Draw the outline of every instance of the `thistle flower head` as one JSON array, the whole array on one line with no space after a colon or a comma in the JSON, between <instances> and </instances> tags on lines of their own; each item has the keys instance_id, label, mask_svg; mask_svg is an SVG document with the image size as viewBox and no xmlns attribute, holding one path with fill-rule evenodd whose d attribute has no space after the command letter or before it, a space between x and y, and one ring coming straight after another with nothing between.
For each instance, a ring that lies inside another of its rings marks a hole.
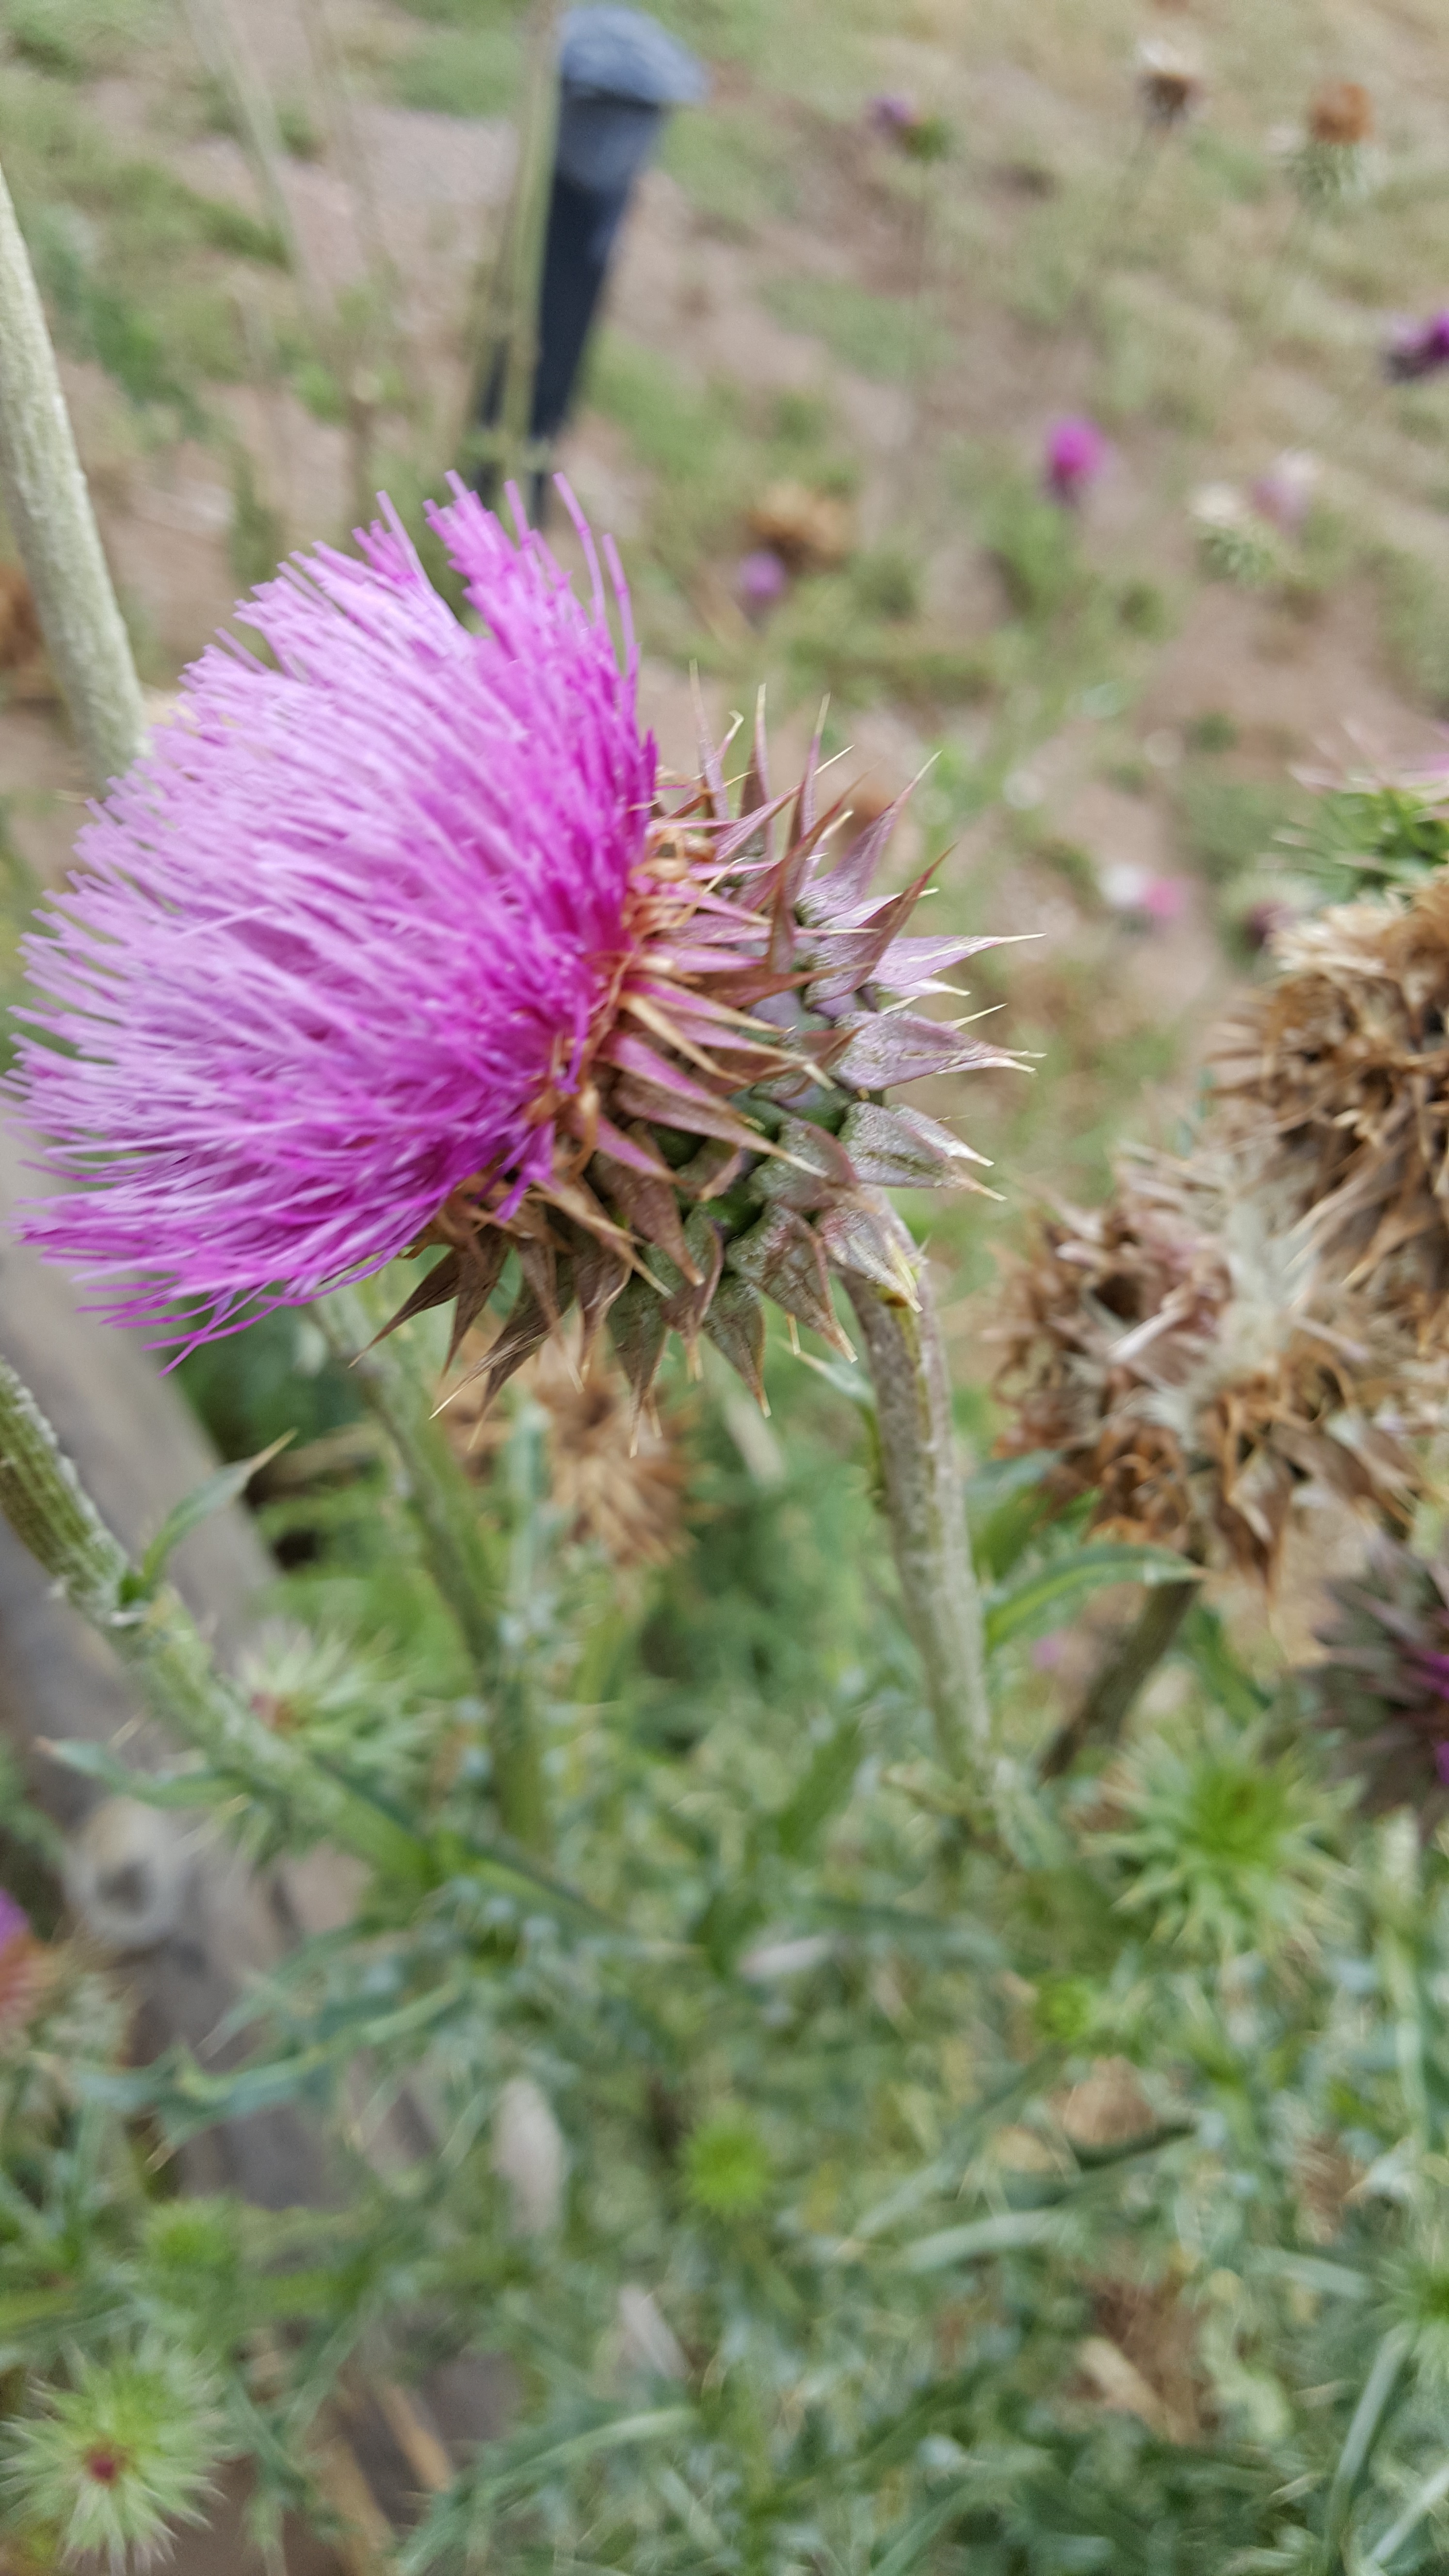
<instances>
[{"instance_id":1,"label":"thistle flower head","mask_svg":"<svg viewBox=\"0 0 1449 2576\"><path fill-rule=\"evenodd\" d=\"M1104 469L1108 455L1107 442L1094 422L1084 416L1068 416L1052 424L1046 436L1043 477L1047 490L1053 498L1067 505L1077 504Z\"/></svg>"},{"instance_id":2,"label":"thistle flower head","mask_svg":"<svg viewBox=\"0 0 1449 2576\"><path fill-rule=\"evenodd\" d=\"M200 2522L215 2453L218 2420L212 2394L196 2358L152 2341L132 2355L78 2363L70 2386L46 2392L45 2411L14 2426L4 2480L17 2521L55 2531L67 2557L96 2557L113 2576L154 2563L166 2554L171 2524Z\"/></svg>"},{"instance_id":3,"label":"thistle flower head","mask_svg":"<svg viewBox=\"0 0 1449 2576\"><path fill-rule=\"evenodd\" d=\"M867 104L866 121L871 132L903 153L906 157L925 162L939 161L948 155L952 139L951 128L944 118L927 114L912 97L902 92L875 95Z\"/></svg>"},{"instance_id":4,"label":"thistle flower head","mask_svg":"<svg viewBox=\"0 0 1449 2576\"><path fill-rule=\"evenodd\" d=\"M1303 205L1310 210L1332 211L1362 196L1367 185L1374 120L1371 96L1361 83L1331 80L1316 91L1309 105L1305 129L1293 153L1289 172Z\"/></svg>"},{"instance_id":5,"label":"thistle flower head","mask_svg":"<svg viewBox=\"0 0 1449 2576\"><path fill-rule=\"evenodd\" d=\"M1284 450L1253 484L1251 497L1254 508L1268 522L1290 536L1298 535L1305 524L1321 474L1318 459L1306 450Z\"/></svg>"},{"instance_id":6,"label":"thistle flower head","mask_svg":"<svg viewBox=\"0 0 1449 2576\"><path fill-rule=\"evenodd\" d=\"M1147 123L1158 128L1170 128L1184 121L1201 102L1205 86L1201 64L1185 48L1150 38L1139 45L1137 55L1137 91Z\"/></svg>"},{"instance_id":7,"label":"thistle flower head","mask_svg":"<svg viewBox=\"0 0 1449 2576\"><path fill-rule=\"evenodd\" d=\"M1449 1562L1430 1561L1384 1538L1377 1541L1360 1576L1331 1586L1335 1616L1319 1636L1327 1658L1300 1676L1316 1721L1338 1737L1338 1767L1358 1781L1363 1804L1372 1810L1408 1804L1428 1827L1449 1808Z\"/></svg>"},{"instance_id":8,"label":"thistle flower head","mask_svg":"<svg viewBox=\"0 0 1449 2576\"><path fill-rule=\"evenodd\" d=\"M787 588L789 576L779 554L769 548L754 548L742 558L737 569L736 588L741 605L751 618L761 618L779 603Z\"/></svg>"},{"instance_id":9,"label":"thistle flower head","mask_svg":"<svg viewBox=\"0 0 1449 2576\"><path fill-rule=\"evenodd\" d=\"M1398 326L1384 354L1384 370L1391 382L1414 382L1435 375L1449 365L1449 309L1442 309L1425 318L1407 320Z\"/></svg>"},{"instance_id":10,"label":"thistle flower head","mask_svg":"<svg viewBox=\"0 0 1449 2576\"><path fill-rule=\"evenodd\" d=\"M1334 80L1321 85L1310 102L1308 125L1309 136L1316 143L1345 147L1361 145L1372 136L1374 122L1372 101L1368 90L1360 83L1348 80Z\"/></svg>"},{"instance_id":11,"label":"thistle flower head","mask_svg":"<svg viewBox=\"0 0 1449 2576\"><path fill-rule=\"evenodd\" d=\"M95 814L80 843L84 868L28 947L39 1003L14 1088L67 1190L27 1211L29 1239L80 1268L103 1311L173 1342L207 1338L431 1245L444 1254L402 1312L457 1300L460 1335L503 1283L518 1293L487 1363L491 1390L578 1304L588 1347L605 1314L640 1400L672 1325L692 1343L702 1328L757 1383L762 1292L833 1338L827 1264L912 1297L910 1247L873 1185L960 1180L969 1152L935 1122L878 1105L892 1084L1011 1058L907 1007L983 941L903 935L921 884L882 899L869 890L898 808L851 840L844 808L820 809L816 749L797 795L772 796L760 727L735 799L707 742L699 788L661 801L652 741L639 731L626 595L610 555L626 650L620 663L589 533L594 595L583 605L535 534L513 541L462 487L435 520L482 626L470 632L434 593L396 523L371 530L356 561L322 548L261 590L245 611L274 661L217 645L187 675L184 712Z\"/></svg>"}]
</instances>

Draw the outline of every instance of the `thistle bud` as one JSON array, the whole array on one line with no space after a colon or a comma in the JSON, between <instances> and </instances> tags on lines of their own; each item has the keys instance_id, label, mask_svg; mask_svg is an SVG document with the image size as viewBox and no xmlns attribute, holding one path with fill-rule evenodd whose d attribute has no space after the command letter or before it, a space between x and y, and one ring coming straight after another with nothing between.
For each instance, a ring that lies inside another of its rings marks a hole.
<instances>
[{"instance_id":1,"label":"thistle bud","mask_svg":"<svg viewBox=\"0 0 1449 2576\"><path fill-rule=\"evenodd\" d=\"M209 2491L219 2426L214 2394L196 2357L150 2342L132 2356L80 2363L70 2388L45 2391L42 2411L14 2428L4 2481L12 2514L19 2523L57 2534L64 2556L98 2558L113 2576L129 2568L145 2568L165 2556L170 2526L200 2522Z\"/></svg>"},{"instance_id":2,"label":"thistle bud","mask_svg":"<svg viewBox=\"0 0 1449 2576\"><path fill-rule=\"evenodd\" d=\"M1107 442L1094 422L1084 416L1069 416L1053 423L1047 434L1043 471L1044 486L1050 497L1067 507L1076 507L1105 468L1108 454Z\"/></svg>"}]
</instances>

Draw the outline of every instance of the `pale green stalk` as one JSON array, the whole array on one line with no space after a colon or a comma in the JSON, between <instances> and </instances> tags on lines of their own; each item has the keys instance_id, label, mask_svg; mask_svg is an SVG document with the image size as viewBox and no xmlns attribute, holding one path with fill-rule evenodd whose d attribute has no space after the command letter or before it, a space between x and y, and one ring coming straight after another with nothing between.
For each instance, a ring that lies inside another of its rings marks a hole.
<instances>
[{"instance_id":1,"label":"pale green stalk","mask_svg":"<svg viewBox=\"0 0 1449 2576\"><path fill-rule=\"evenodd\" d=\"M411 1848L413 1837L394 1833L386 1816L316 1765L305 1750L269 1727L217 1670L207 1643L177 1593L167 1584L145 1589L125 1550L90 1500L47 1420L19 1376L0 1359L0 1514L68 1601L133 1672L147 1701L165 1725L202 1753L210 1765L266 1800L278 1802L318 1833L374 1862L389 1856L392 1840Z\"/></svg>"},{"instance_id":2,"label":"pale green stalk","mask_svg":"<svg viewBox=\"0 0 1449 2576\"><path fill-rule=\"evenodd\" d=\"M146 725L141 692L82 471L36 284L5 180L0 172L0 492L37 608L50 660L69 709L93 782L99 789L128 768L142 745Z\"/></svg>"},{"instance_id":3,"label":"pale green stalk","mask_svg":"<svg viewBox=\"0 0 1449 2576\"><path fill-rule=\"evenodd\" d=\"M919 1279L915 1308L855 1275L845 1280L874 1385L884 1497L907 1622L920 1657L942 1763L957 1778L985 1750L990 1726L982 1604L971 1553L953 1423L949 1371L929 1287Z\"/></svg>"},{"instance_id":4,"label":"pale green stalk","mask_svg":"<svg viewBox=\"0 0 1449 2576\"><path fill-rule=\"evenodd\" d=\"M421 1532L429 1571L461 1634L479 1689L491 1712L494 1789L501 1821L514 1840L536 1851L549 1842L540 1752L526 1677L507 1653L500 1623L505 1613L505 1575L491 1558L475 1493L435 1420L433 1375L419 1365L407 1333L376 1342L394 1303L374 1282L334 1292L314 1310L334 1356L349 1369L392 1443Z\"/></svg>"},{"instance_id":5,"label":"pale green stalk","mask_svg":"<svg viewBox=\"0 0 1449 2576\"><path fill-rule=\"evenodd\" d=\"M532 393L537 368L539 304L557 121L557 63L561 0L534 0L527 29L525 79L518 123L518 154L513 187L481 306L479 368L472 396L473 416L501 357L503 376L497 421L480 430L472 416L465 429L480 463L492 465L506 481L520 476L527 468Z\"/></svg>"}]
</instances>

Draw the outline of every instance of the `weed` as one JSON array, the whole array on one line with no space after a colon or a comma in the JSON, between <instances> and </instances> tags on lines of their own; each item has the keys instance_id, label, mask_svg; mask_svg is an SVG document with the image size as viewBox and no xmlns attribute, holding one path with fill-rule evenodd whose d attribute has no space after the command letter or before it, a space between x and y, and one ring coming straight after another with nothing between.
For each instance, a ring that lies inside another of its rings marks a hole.
<instances>
[{"instance_id":1,"label":"weed","mask_svg":"<svg viewBox=\"0 0 1449 2576\"><path fill-rule=\"evenodd\" d=\"M1222 883L1262 861L1283 825L1292 818L1297 802L1280 787L1222 777L1220 773L1187 765L1182 775L1177 798L1179 824L1189 856L1213 882Z\"/></svg>"},{"instance_id":2,"label":"weed","mask_svg":"<svg viewBox=\"0 0 1449 2576\"><path fill-rule=\"evenodd\" d=\"M709 226L728 237L749 238L765 218L790 218L797 210L797 193L792 174L792 149L789 138L756 111L717 109L712 112L676 117L667 128L661 158Z\"/></svg>"},{"instance_id":3,"label":"weed","mask_svg":"<svg viewBox=\"0 0 1449 2576\"><path fill-rule=\"evenodd\" d=\"M151 34L156 16L155 0L4 0L0 26L15 54L38 70L66 80L78 81L114 67Z\"/></svg>"},{"instance_id":4,"label":"weed","mask_svg":"<svg viewBox=\"0 0 1449 2576\"><path fill-rule=\"evenodd\" d=\"M778 319L788 327L821 338L840 362L871 378L898 382L939 361L944 343L938 323L915 302L875 294L846 280L781 274L768 282L765 300Z\"/></svg>"},{"instance_id":5,"label":"weed","mask_svg":"<svg viewBox=\"0 0 1449 2576\"><path fill-rule=\"evenodd\" d=\"M447 23L417 42L393 66L389 83L402 106L466 118L489 118L507 113L517 97L520 73L519 43L514 27L506 22L464 25Z\"/></svg>"},{"instance_id":6,"label":"weed","mask_svg":"<svg viewBox=\"0 0 1449 2576\"><path fill-rule=\"evenodd\" d=\"M252 460L245 448L237 444L231 458L232 512L228 544L232 572L241 590L249 591L273 575L286 550L286 528L282 515L267 502L259 490Z\"/></svg>"},{"instance_id":7,"label":"weed","mask_svg":"<svg viewBox=\"0 0 1449 2576\"><path fill-rule=\"evenodd\" d=\"M920 568L901 548L886 547L858 556L851 569L851 588L863 615L891 622L907 621L918 613L920 604Z\"/></svg>"}]
</instances>

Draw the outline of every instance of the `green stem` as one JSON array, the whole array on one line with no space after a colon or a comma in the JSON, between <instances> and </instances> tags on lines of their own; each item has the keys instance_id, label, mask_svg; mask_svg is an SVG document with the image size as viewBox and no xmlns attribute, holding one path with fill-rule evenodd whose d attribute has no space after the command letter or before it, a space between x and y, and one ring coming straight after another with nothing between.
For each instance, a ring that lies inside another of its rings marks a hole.
<instances>
[{"instance_id":1,"label":"green stem","mask_svg":"<svg viewBox=\"0 0 1449 2576\"><path fill-rule=\"evenodd\" d=\"M528 463L529 427L538 351L539 304L557 117L558 51L561 0L533 0L526 40L526 70L518 126L517 163L513 187L482 302L478 370L466 436L479 463L492 466L503 482L521 477ZM476 425L477 410L500 360L503 376L496 420L483 429Z\"/></svg>"},{"instance_id":2,"label":"green stem","mask_svg":"<svg viewBox=\"0 0 1449 2576\"><path fill-rule=\"evenodd\" d=\"M212 1767L373 1865L401 1865L414 1875L420 1855L415 1838L314 1763L307 1752L270 1728L218 1671L195 1621L170 1585L147 1590L120 1542L98 1513L29 1390L8 1364L0 1360L0 1514L76 1611L104 1638L135 1675L147 1700L162 1721L203 1754Z\"/></svg>"},{"instance_id":3,"label":"green stem","mask_svg":"<svg viewBox=\"0 0 1449 2576\"><path fill-rule=\"evenodd\" d=\"M1041 1766L1041 1777L1050 1779L1065 1773L1088 1744L1116 1737L1142 1687L1173 1643L1184 1617L1200 1595L1200 1584L1195 1580L1181 1583L1169 1582L1151 1587L1138 1619L1092 1684L1079 1708L1052 1740Z\"/></svg>"},{"instance_id":4,"label":"green stem","mask_svg":"<svg viewBox=\"0 0 1449 2576\"><path fill-rule=\"evenodd\" d=\"M434 1379L417 1361L408 1329L374 1344L394 1305L375 1282L335 1292L314 1310L334 1356L350 1370L393 1445L420 1529L429 1571L462 1636L479 1690L491 1709L494 1789L501 1821L515 1841L537 1852L549 1845L542 1767L527 1673L508 1655L500 1624L505 1607L505 1579L491 1557L475 1493L434 1419Z\"/></svg>"},{"instance_id":5,"label":"green stem","mask_svg":"<svg viewBox=\"0 0 1449 2576\"><path fill-rule=\"evenodd\" d=\"M953 1424L949 1374L937 1319L924 1280L915 1310L864 1279L849 1275L844 1282L862 1335L873 1383L885 1500L906 1617L921 1660L942 1763L958 1778L985 1748L990 1727L982 1606L971 1555Z\"/></svg>"},{"instance_id":6,"label":"green stem","mask_svg":"<svg viewBox=\"0 0 1449 2576\"><path fill-rule=\"evenodd\" d=\"M51 662L66 700L93 782L100 789L129 767L144 743L145 719L141 692L82 471L39 296L7 186L0 172L0 493L33 595Z\"/></svg>"}]
</instances>

